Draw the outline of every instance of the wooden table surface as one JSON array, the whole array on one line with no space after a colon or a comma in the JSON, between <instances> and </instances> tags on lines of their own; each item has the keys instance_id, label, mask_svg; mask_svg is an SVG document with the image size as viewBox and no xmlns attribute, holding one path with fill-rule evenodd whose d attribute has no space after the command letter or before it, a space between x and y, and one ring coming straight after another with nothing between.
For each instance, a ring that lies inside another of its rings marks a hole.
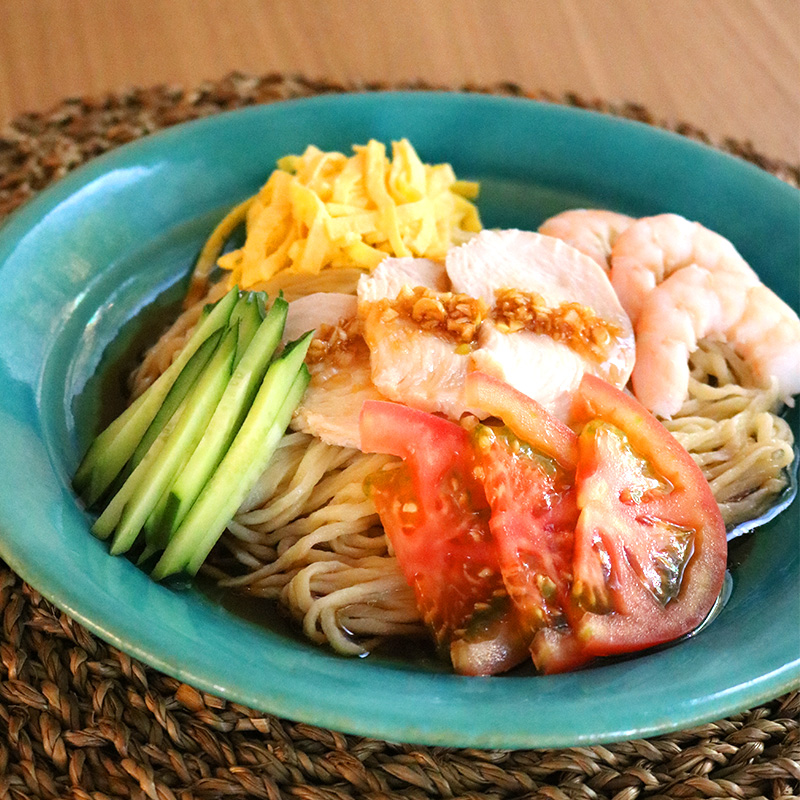
<instances>
[{"instance_id":1,"label":"wooden table surface","mask_svg":"<svg viewBox=\"0 0 800 800\"><path fill-rule=\"evenodd\" d=\"M727 136L748 141L762 154L800 163L800 2L793 0L326 0L0 0L0 126L24 111L45 111L64 97L91 95L163 83L190 86L238 70L254 74L276 71L341 81L423 81L446 86L514 81L526 89L639 102L659 118L693 123L717 140Z\"/></svg>"}]
</instances>

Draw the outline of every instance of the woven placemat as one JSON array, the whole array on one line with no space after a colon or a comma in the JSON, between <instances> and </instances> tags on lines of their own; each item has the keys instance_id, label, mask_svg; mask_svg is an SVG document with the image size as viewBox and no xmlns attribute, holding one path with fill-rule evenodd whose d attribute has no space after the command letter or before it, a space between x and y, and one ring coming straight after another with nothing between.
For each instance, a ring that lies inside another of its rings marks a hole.
<instances>
[{"instance_id":1,"label":"woven placemat","mask_svg":"<svg viewBox=\"0 0 800 800\"><path fill-rule=\"evenodd\" d=\"M154 798L299 798L303 800L462 798L470 800L634 800L638 798L794 798L800 796L800 690L730 718L676 733L610 745L553 750L487 751L396 744L348 735L280 719L201 692L140 663L97 638L52 605L0 561L0 798ZM163 86L132 90L101 97L65 100L49 112L21 115L0 133L0 218L73 168L114 147L173 124L243 106L318 94L359 90L448 88L421 84L383 86L374 84L344 85L283 75L254 76L235 74L190 90ZM760 156L750 143L731 139L715 142L691 125L655 119L640 105L526 92L512 83L487 87L463 86L461 90L521 96L589 108L665 127L747 159L795 186L800 186L800 167Z\"/></svg>"}]
</instances>

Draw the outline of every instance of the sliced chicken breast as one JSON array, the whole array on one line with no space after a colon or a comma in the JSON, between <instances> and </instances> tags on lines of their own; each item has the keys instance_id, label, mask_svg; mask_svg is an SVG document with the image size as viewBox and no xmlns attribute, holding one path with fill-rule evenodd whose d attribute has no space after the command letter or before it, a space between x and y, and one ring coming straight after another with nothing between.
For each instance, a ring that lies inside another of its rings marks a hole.
<instances>
[{"instance_id":1,"label":"sliced chicken breast","mask_svg":"<svg viewBox=\"0 0 800 800\"><path fill-rule=\"evenodd\" d=\"M322 340L313 344L307 360L311 376L310 384L293 416L291 429L312 434L329 444L360 449L359 418L362 403L366 399L386 399L375 387L371 379L369 351L362 337L353 331L357 307L357 298L353 295L334 293L315 293L292 301L289 306L283 338L286 343L313 329Z\"/></svg>"},{"instance_id":2,"label":"sliced chicken breast","mask_svg":"<svg viewBox=\"0 0 800 800\"><path fill-rule=\"evenodd\" d=\"M357 310L357 299L354 295L334 292L315 292L290 302L283 334L283 344L297 339L310 330L318 330L324 325L335 327L343 321L354 318Z\"/></svg>"},{"instance_id":3,"label":"sliced chicken breast","mask_svg":"<svg viewBox=\"0 0 800 800\"><path fill-rule=\"evenodd\" d=\"M595 374L622 388L627 382L635 361L635 347L632 327L604 271L590 258L561 240L528 231L512 230L497 231L485 230L461 247L452 249L447 255L446 270L454 291L481 298L490 306L495 306L498 291L513 290L528 296L537 296L557 317L564 308L564 330L569 331L568 304L577 304L576 318L594 320L598 323L598 336L603 345L604 355L600 358L571 341L568 333L563 336L534 332L523 327L518 330L487 320L480 328L477 348L472 352L469 368L489 372L532 397L554 414L565 419L572 394L586 371Z\"/></svg>"},{"instance_id":4,"label":"sliced chicken breast","mask_svg":"<svg viewBox=\"0 0 800 800\"><path fill-rule=\"evenodd\" d=\"M425 329L414 321L394 311L392 305L404 288L424 287L436 292L448 291L448 280L443 265L426 259L404 258L386 258L372 273L361 278L358 287L358 311L364 338L369 348L373 383L381 393L390 399L428 412L441 412L457 420L465 410L464 384L469 364L469 352L460 352L456 341Z\"/></svg>"},{"instance_id":5,"label":"sliced chicken breast","mask_svg":"<svg viewBox=\"0 0 800 800\"><path fill-rule=\"evenodd\" d=\"M550 412L562 419L567 419L572 395L578 387L586 368L585 362L580 355L563 344L543 335L534 334L523 330L511 334L500 332L494 324L484 322L479 337L480 346L472 353L470 366L472 370L480 371L499 378L530 397L535 399Z\"/></svg>"},{"instance_id":6,"label":"sliced chicken breast","mask_svg":"<svg viewBox=\"0 0 800 800\"><path fill-rule=\"evenodd\" d=\"M359 413L364 399L387 399L456 419L466 412L481 413L466 406L464 382L470 370L480 370L501 378L564 419L584 372L591 372L621 387L627 383L636 354L631 326L604 271L592 259L558 239L527 231L483 231L468 243L449 251L445 264L426 259L386 258L373 272L360 278L357 297L328 293L314 294L291 303L286 329L287 341L312 328L339 342L322 349L324 357L314 359L314 344L310 353L311 384L294 417L293 428L315 434L328 443L359 447ZM424 302L444 296L478 298L489 313L466 345L444 331L426 326L397 299L416 289L429 290ZM535 297L536 313L557 321L556 328L543 333L534 325L517 323L515 301L528 302ZM503 298L512 297L510 313Z\"/></svg>"},{"instance_id":7,"label":"sliced chicken breast","mask_svg":"<svg viewBox=\"0 0 800 800\"><path fill-rule=\"evenodd\" d=\"M291 425L292 429L312 434L329 444L360 449L359 418L362 404L366 399L387 400L372 383L368 351L362 340L361 346L346 369L311 369L311 381L301 403L294 413Z\"/></svg>"}]
</instances>

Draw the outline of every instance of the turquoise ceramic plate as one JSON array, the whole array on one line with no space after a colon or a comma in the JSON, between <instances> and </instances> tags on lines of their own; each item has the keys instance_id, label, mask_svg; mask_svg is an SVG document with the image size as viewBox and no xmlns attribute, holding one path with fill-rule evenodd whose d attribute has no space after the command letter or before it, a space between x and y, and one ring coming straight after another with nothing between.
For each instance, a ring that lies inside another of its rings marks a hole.
<instances>
[{"instance_id":1,"label":"turquoise ceramic plate","mask_svg":"<svg viewBox=\"0 0 800 800\"><path fill-rule=\"evenodd\" d=\"M732 597L718 619L703 633L673 648L579 673L552 677L510 676L484 680L458 677L429 665L386 659L347 660L267 625L246 620L192 588L180 591L155 584L127 560L109 557L105 545L90 536L86 518L68 484L101 408L100 396L114 389L111 368L126 345L180 290L200 245L222 212L263 183L276 158L311 144L347 150L352 143L408 137L427 162L450 161L461 177L482 181L481 208L485 225L533 228L545 217L568 206L605 206L639 216L670 210L702 222L732 239L769 285L798 307L800 193L752 166L669 133L598 114L523 100L471 95L373 94L329 97L252 108L175 128L97 159L36 198L5 223L0 238L0 555L30 584L102 638L160 670L216 694L292 719L386 739L469 747L564 746L653 735L724 716L786 692L800 680L800 575L798 503L734 549Z\"/></svg>"}]
</instances>

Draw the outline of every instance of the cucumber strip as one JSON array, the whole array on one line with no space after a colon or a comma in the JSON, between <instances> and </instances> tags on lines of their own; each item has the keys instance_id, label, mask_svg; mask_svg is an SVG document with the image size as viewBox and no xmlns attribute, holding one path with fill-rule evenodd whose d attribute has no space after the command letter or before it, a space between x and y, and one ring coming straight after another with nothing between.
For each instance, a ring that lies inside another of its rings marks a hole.
<instances>
[{"instance_id":1,"label":"cucumber strip","mask_svg":"<svg viewBox=\"0 0 800 800\"><path fill-rule=\"evenodd\" d=\"M160 432L144 457L126 479L119 489L113 496L93 525L91 530L94 535L101 539L106 539L114 530L119 522L126 504L147 475L151 467L180 418L185 407L185 401Z\"/></svg>"},{"instance_id":2,"label":"cucumber strip","mask_svg":"<svg viewBox=\"0 0 800 800\"><path fill-rule=\"evenodd\" d=\"M263 325L259 307L254 301L252 293L242 297L231 315L230 325L238 324L239 330L233 374L198 446L186 461L198 460L203 464L211 462L197 489L197 494L223 456L244 418L281 338L288 308L286 301L276 302L275 311L268 327ZM189 464L185 463L162 494L144 525L148 546L140 557L145 560L156 550L162 549L177 525L173 524L179 509L171 495L171 488L184 473ZM260 330L261 334L258 341L254 340ZM180 510L182 517L187 509ZM216 431L217 439L211 436Z\"/></svg>"},{"instance_id":3,"label":"cucumber strip","mask_svg":"<svg viewBox=\"0 0 800 800\"><path fill-rule=\"evenodd\" d=\"M268 312L267 304L268 300L268 295L262 291L257 292L253 292L258 309L263 320L265 318ZM279 291L279 299L283 301L284 299L282 290Z\"/></svg>"},{"instance_id":4,"label":"cucumber strip","mask_svg":"<svg viewBox=\"0 0 800 800\"><path fill-rule=\"evenodd\" d=\"M146 475L152 463L183 413L186 395L191 387L188 382L195 383L199 375L193 374L196 366L204 368L222 338L224 331L218 330L211 334L195 353L177 379L144 437L150 438L151 428L156 434L146 446L142 448L143 439L129 462L117 478L108 493L110 498L92 527L93 534L102 539L107 538L118 524L125 506ZM173 391L177 388L179 383L187 383L181 390L180 401L176 407L172 408Z\"/></svg>"},{"instance_id":5,"label":"cucumber strip","mask_svg":"<svg viewBox=\"0 0 800 800\"><path fill-rule=\"evenodd\" d=\"M257 462L263 467L255 471L246 484L242 483L242 490L235 495L237 503L230 502L229 509L224 517L218 516L213 527L199 531L203 538L193 546L189 561L184 568L191 576L196 574L237 510L260 475L267 467L289 425L293 413L303 396L310 380L308 369L304 366L297 374L273 423L260 445L260 456Z\"/></svg>"},{"instance_id":6,"label":"cucumber strip","mask_svg":"<svg viewBox=\"0 0 800 800\"><path fill-rule=\"evenodd\" d=\"M269 367L270 361L281 340L289 305L283 298L277 298L258 329L248 349L239 362L202 439L173 484L169 496L161 507L160 525L168 528L171 534L175 531L225 455L244 420Z\"/></svg>"},{"instance_id":7,"label":"cucumber strip","mask_svg":"<svg viewBox=\"0 0 800 800\"><path fill-rule=\"evenodd\" d=\"M196 446L229 381L235 356L238 332L236 327L227 330L211 360L185 401L180 418L147 472L143 477L124 508L112 542L111 553L115 555L125 552L132 546L156 503L175 475Z\"/></svg>"},{"instance_id":8,"label":"cucumber strip","mask_svg":"<svg viewBox=\"0 0 800 800\"><path fill-rule=\"evenodd\" d=\"M226 325L239 295L238 288L233 288L216 303L207 315L199 322L187 343L167 370L93 441L76 472L73 485L90 507L111 484L132 455L178 376L194 353L210 334Z\"/></svg>"},{"instance_id":9,"label":"cucumber strip","mask_svg":"<svg viewBox=\"0 0 800 800\"><path fill-rule=\"evenodd\" d=\"M185 569L191 563L195 573L261 473L265 470L310 380L309 373L303 361L311 339L311 333L289 346L281 357L270 366L251 408L226 454L170 541L151 574L157 580Z\"/></svg>"},{"instance_id":10,"label":"cucumber strip","mask_svg":"<svg viewBox=\"0 0 800 800\"><path fill-rule=\"evenodd\" d=\"M175 381L194 353L210 334L225 326L238 296L238 290L232 290L216 304L205 307L192 335L175 360L165 372L94 440L76 473L75 484L89 506L93 505L117 477L160 407Z\"/></svg>"},{"instance_id":11,"label":"cucumber strip","mask_svg":"<svg viewBox=\"0 0 800 800\"><path fill-rule=\"evenodd\" d=\"M235 364L239 362L249 346L263 319L253 293L244 294L233 311L230 324L237 320L239 324L239 337Z\"/></svg>"},{"instance_id":12,"label":"cucumber strip","mask_svg":"<svg viewBox=\"0 0 800 800\"><path fill-rule=\"evenodd\" d=\"M239 326L233 375L219 403L223 402L233 382L240 380L236 368L249 348L262 323L261 309L257 303L255 293L249 292L242 294L234 308L228 323L229 327ZM147 544L136 563L141 564L147 560L157 551L163 549L173 529L172 523L175 507L171 499L170 490L175 481L183 472L183 467L164 491L143 525ZM264 366L265 371L272 354L280 340L283 325L282 321L275 343L267 357ZM220 409L218 405L208 425L211 429ZM248 404L253 401L251 394ZM263 372L258 380L263 379ZM242 422L240 418L236 427Z\"/></svg>"},{"instance_id":13,"label":"cucumber strip","mask_svg":"<svg viewBox=\"0 0 800 800\"><path fill-rule=\"evenodd\" d=\"M132 455L127 468L132 470L140 463L161 431L177 410L205 367L222 338L223 330L220 329L211 334L200 346L186 364L185 368L181 371L167 394L165 399Z\"/></svg>"}]
</instances>

